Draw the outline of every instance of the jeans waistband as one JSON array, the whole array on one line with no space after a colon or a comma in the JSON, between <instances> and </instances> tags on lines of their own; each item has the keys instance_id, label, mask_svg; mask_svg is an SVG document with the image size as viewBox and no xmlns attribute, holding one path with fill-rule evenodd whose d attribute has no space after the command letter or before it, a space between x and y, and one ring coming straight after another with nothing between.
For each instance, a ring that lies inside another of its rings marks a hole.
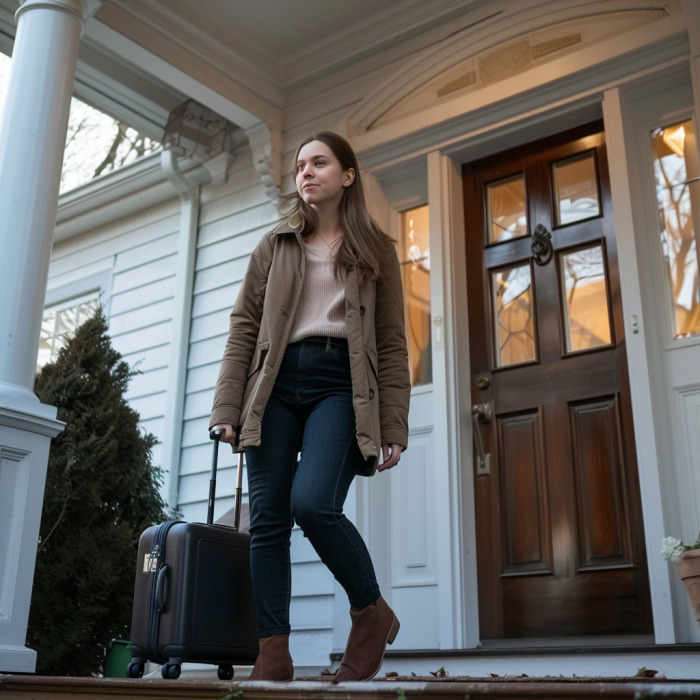
<instances>
[{"instance_id":1,"label":"jeans waistband","mask_svg":"<svg viewBox=\"0 0 700 700\"><path fill-rule=\"evenodd\" d=\"M327 336L308 336L299 341L289 345L297 345L305 343L317 344L321 344L327 347L349 348L347 338L343 338Z\"/></svg>"}]
</instances>

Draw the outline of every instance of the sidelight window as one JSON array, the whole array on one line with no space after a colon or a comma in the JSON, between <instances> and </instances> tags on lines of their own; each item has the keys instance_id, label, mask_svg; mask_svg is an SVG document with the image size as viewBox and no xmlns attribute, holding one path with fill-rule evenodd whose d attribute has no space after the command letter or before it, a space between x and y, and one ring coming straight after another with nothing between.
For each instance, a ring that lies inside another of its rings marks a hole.
<instances>
[{"instance_id":1,"label":"sidelight window","mask_svg":"<svg viewBox=\"0 0 700 700\"><path fill-rule=\"evenodd\" d=\"M405 304L405 320L411 381L412 387L432 383L432 358L430 296L430 258L429 209L426 205L406 211L401 214L401 229L400 254Z\"/></svg>"},{"instance_id":2,"label":"sidelight window","mask_svg":"<svg viewBox=\"0 0 700 700\"><path fill-rule=\"evenodd\" d=\"M673 314L673 333L675 340L700 334L700 293L697 236L700 219L700 173L695 128L692 118L655 130L651 136L655 171L659 229Z\"/></svg>"}]
</instances>

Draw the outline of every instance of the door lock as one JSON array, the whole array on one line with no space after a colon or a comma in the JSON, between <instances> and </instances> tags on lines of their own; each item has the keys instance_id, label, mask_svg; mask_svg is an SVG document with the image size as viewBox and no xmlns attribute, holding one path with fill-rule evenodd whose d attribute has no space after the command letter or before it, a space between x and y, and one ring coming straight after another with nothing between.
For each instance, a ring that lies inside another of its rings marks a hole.
<instances>
[{"instance_id":1,"label":"door lock","mask_svg":"<svg viewBox=\"0 0 700 700\"><path fill-rule=\"evenodd\" d=\"M485 376L480 376L476 381L476 386L481 390L487 390L490 386L490 381L489 377Z\"/></svg>"}]
</instances>

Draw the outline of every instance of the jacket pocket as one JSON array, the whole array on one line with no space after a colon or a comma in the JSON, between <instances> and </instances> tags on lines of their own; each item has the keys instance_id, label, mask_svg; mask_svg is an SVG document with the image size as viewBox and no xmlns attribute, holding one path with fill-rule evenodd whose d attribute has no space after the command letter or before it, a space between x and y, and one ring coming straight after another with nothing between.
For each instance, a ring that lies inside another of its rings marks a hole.
<instances>
[{"instance_id":1,"label":"jacket pocket","mask_svg":"<svg viewBox=\"0 0 700 700\"><path fill-rule=\"evenodd\" d=\"M378 383L378 360L376 351L372 348L365 346L365 353L376 382Z\"/></svg>"},{"instance_id":2,"label":"jacket pocket","mask_svg":"<svg viewBox=\"0 0 700 700\"><path fill-rule=\"evenodd\" d=\"M265 357L269 348L269 341L267 341L257 345L250 368L247 376L250 377L261 368Z\"/></svg>"}]
</instances>

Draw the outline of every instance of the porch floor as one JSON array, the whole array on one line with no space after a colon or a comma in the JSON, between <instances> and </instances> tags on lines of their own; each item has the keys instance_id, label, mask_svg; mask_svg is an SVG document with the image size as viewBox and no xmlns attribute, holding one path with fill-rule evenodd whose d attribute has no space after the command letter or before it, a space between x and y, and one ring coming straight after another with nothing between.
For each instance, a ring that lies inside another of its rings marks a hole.
<instances>
[{"instance_id":1,"label":"porch floor","mask_svg":"<svg viewBox=\"0 0 700 700\"><path fill-rule=\"evenodd\" d=\"M0 675L0 700L66 700L71 697L86 700L138 700L142 698L171 698L181 700L299 700L401 700L410 696L424 700L454 700L539 698L561 699L616 698L640 699L653 697L700 698L700 682L679 679L609 678L495 678L491 679L462 677L446 678L402 677L382 678L370 682L333 685L327 680L296 680L290 683L255 682L248 681L235 682L183 679L177 681L52 677L39 677L31 675Z\"/></svg>"}]
</instances>

